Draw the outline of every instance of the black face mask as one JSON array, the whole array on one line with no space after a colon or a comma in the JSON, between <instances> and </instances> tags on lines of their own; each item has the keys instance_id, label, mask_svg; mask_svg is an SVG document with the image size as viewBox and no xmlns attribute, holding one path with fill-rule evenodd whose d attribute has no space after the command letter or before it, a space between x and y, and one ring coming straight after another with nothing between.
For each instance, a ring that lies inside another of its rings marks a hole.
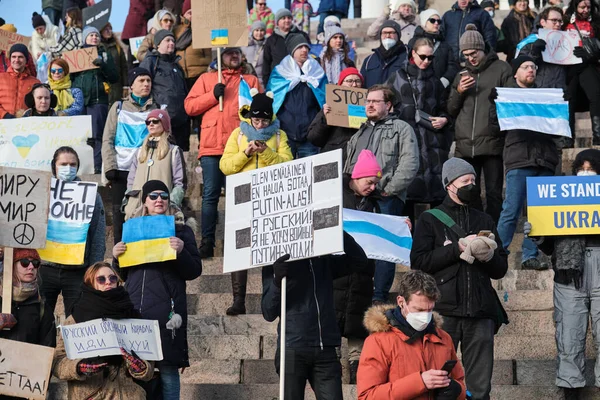
<instances>
[{"instance_id":1,"label":"black face mask","mask_svg":"<svg viewBox=\"0 0 600 400\"><path fill-rule=\"evenodd\" d=\"M479 196L479 192L477 187L473 184L469 184L459 188L457 188L456 194L459 200L463 203L467 205L475 203Z\"/></svg>"}]
</instances>

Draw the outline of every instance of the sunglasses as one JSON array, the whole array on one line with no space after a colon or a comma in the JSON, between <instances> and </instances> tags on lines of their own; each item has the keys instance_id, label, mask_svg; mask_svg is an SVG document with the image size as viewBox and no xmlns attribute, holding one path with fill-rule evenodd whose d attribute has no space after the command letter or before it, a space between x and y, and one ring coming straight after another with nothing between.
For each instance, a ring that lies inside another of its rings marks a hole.
<instances>
[{"instance_id":1,"label":"sunglasses","mask_svg":"<svg viewBox=\"0 0 600 400\"><path fill-rule=\"evenodd\" d=\"M145 123L147 126L152 125L157 125L162 122L161 121L157 119L153 119L149 120L146 120Z\"/></svg>"},{"instance_id":2,"label":"sunglasses","mask_svg":"<svg viewBox=\"0 0 600 400\"><path fill-rule=\"evenodd\" d=\"M433 55L428 55L430 56L424 55L423 55L416 53L417 56L423 61L427 60L432 61L434 60L435 56Z\"/></svg>"},{"instance_id":3,"label":"sunglasses","mask_svg":"<svg viewBox=\"0 0 600 400\"><path fill-rule=\"evenodd\" d=\"M40 260L34 259L26 259L28 258L24 259L17 260L23 268L28 268L31 263L35 269L39 268L41 263Z\"/></svg>"},{"instance_id":4,"label":"sunglasses","mask_svg":"<svg viewBox=\"0 0 600 400\"><path fill-rule=\"evenodd\" d=\"M95 278L97 283L101 285L102 285L106 284L107 280L111 283L109 284L114 284L118 283L118 277L115 275L111 275L107 276L98 276Z\"/></svg>"},{"instance_id":5,"label":"sunglasses","mask_svg":"<svg viewBox=\"0 0 600 400\"><path fill-rule=\"evenodd\" d=\"M148 194L148 196L150 199L151 200L156 200L160 197L163 200L168 200L169 198L169 194L165 192L161 192L159 193L152 193Z\"/></svg>"},{"instance_id":6,"label":"sunglasses","mask_svg":"<svg viewBox=\"0 0 600 400\"><path fill-rule=\"evenodd\" d=\"M429 18L428 21L432 24L441 24L441 19Z\"/></svg>"},{"instance_id":7,"label":"sunglasses","mask_svg":"<svg viewBox=\"0 0 600 400\"><path fill-rule=\"evenodd\" d=\"M50 70L52 74L61 74L65 71L64 70L63 68L54 69L56 68L51 68Z\"/></svg>"}]
</instances>

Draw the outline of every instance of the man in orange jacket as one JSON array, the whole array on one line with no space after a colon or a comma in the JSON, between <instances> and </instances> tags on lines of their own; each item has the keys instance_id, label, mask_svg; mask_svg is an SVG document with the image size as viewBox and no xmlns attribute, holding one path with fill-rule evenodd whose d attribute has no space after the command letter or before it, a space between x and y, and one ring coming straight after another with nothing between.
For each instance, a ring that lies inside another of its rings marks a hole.
<instances>
[{"instance_id":1,"label":"man in orange jacket","mask_svg":"<svg viewBox=\"0 0 600 400\"><path fill-rule=\"evenodd\" d=\"M5 73L0 73L0 118L5 119L14 118L18 111L25 111L27 108L24 101L25 95L30 92L34 84L41 82L38 79L30 75L27 69L27 65L30 55L27 47L23 44L17 43L12 46L9 51L10 66Z\"/></svg>"},{"instance_id":2,"label":"man in orange jacket","mask_svg":"<svg viewBox=\"0 0 600 400\"><path fill-rule=\"evenodd\" d=\"M214 68L199 77L186 98L184 104L187 114L192 117L202 115L201 133L199 151L199 156L203 174L203 196L201 217L202 231L202 240L200 248L200 254L202 258L212 257L214 253L215 235L217 216L217 208L221 189L225 182L225 178L219 167L220 160L227 141L233 130L239 127L240 123L238 112L240 108L239 100L240 94L248 93L251 88L260 89L257 77L243 70L245 66L242 62L242 50L238 47L224 49L221 56L222 66L223 83L218 83L218 73ZM219 99L223 96L223 111L219 112Z\"/></svg>"},{"instance_id":3,"label":"man in orange jacket","mask_svg":"<svg viewBox=\"0 0 600 400\"><path fill-rule=\"evenodd\" d=\"M410 270L400 279L399 292L397 299L398 306L381 305L372 307L365 315L364 323L370 334L364 344L359 363L357 381L358 400L386 400L391 399L414 400L424 400L434 398L438 400L464 400L466 396L465 380L463 367L457 357L451 337L438 326L442 325L433 314L433 309L441 294L433 277L419 270Z\"/></svg>"}]
</instances>

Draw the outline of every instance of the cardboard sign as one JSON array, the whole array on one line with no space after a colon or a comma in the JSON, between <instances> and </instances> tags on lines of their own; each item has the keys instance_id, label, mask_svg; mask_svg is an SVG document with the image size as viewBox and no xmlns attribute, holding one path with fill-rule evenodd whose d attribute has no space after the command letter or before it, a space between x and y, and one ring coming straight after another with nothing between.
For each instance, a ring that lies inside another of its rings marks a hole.
<instances>
[{"instance_id":1,"label":"cardboard sign","mask_svg":"<svg viewBox=\"0 0 600 400\"><path fill-rule=\"evenodd\" d=\"M130 47L131 52L134 58L134 63L139 62L137 59L137 54L142 43L145 37L144 36L140 36L140 37L131 38L129 39Z\"/></svg>"},{"instance_id":2,"label":"cardboard sign","mask_svg":"<svg viewBox=\"0 0 600 400\"><path fill-rule=\"evenodd\" d=\"M54 354L54 348L42 346L12 340L0 339L0 394L22 398L38 400L46 400L47 393Z\"/></svg>"},{"instance_id":3,"label":"cardboard sign","mask_svg":"<svg viewBox=\"0 0 600 400\"><path fill-rule=\"evenodd\" d=\"M248 32L246 6L245 0L192 0L192 42L193 48L230 47L239 47L248 46Z\"/></svg>"},{"instance_id":4,"label":"cardboard sign","mask_svg":"<svg viewBox=\"0 0 600 400\"><path fill-rule=\"evenodd\" d=\"M72 146L78 154L80 161L79 174L90 174L94 173L93 156L93 149L87 145L87 138L92 137L91 116L62 117L34 117L14 119L0 119L0 166L16 168L21 168L50 171L52 158L56 149L62 146Z\"/></svg>"},{"instance_id":5,"label":"cardboard sign","mask_svg":"<svg viewBox=\"0 0 600 400\"><path fill-rule=\"evenodd\" d=\"M120 267L126 267L144 264L154 262L159 262L177 259L177 253L170 245L170 237L175 237L175 223L174 216L160 215L131 218L123 224L123 229L122 240L127 246L127 251L118 258Z\"/></svg>"},{"instance_id":6,"label":"cardboard sign","mask_svg":"<svg viewBox=\"0 0 600 400\"><path fill-rule=\"evenodd\" d=\"M367 90L358 88L347 87L328 84L326 88L326 102L331 108L331 112L326 115L327 125L360 129L360 125L367 120L365 106L366 106Z\"/></svg>"},{"instance_id":7,"label":"cardboard sign","mask_svg":"<svg viewBox=\"0 0 600 400\"><path fill-rule=\"evenodd\" d=\"M104 0L97 2L94 6L87 7L82 10L83 22L83 26L92 26L101 31L108 23L110 18L112 5L112 0Z\"/></svg>"},{"instance_id":8,"label":"cardboard sign","mask_svg":"<svg viewBox=\"0 0 600 400\"><path fill-rule=\"evenodd\" d=\"M19 43L25 44L29 49L31 38L15 33L7 32L9 31L0 30L0 51L4 51L8 52L12 45Z\"/></svg>"},{"instance_id":9,"label":"cardboard sign","mask_svg":"<svg viewBox=\"0 0 600 400\"><path fill-rule=\"evenodd\" d=\"M70 74L71 73L94 69L98 69L99 67L93 64L93 61L98 58L97 48L95 47L82 48L62 53L62 57L69 65Z\"/></svg>"},{"instance_id":10,"label":"cardboard sign","mask_svg":"<svg viewBox=\"0 0 600 400\"><path fill-rule=\"evenodd\" d=\"M304 259L343 251L341 149L305 158L255 170L228 176L227 183L224 258L224 273L242 270L273 263L278 258L289 253L292 260Z\"/></svg>"},{"instance_id":11,"label":"cardboard sign","mask_svg":"<svg viewBox=\"0 0 600 400\"><path fill-rule=\"evenodd\" d=\"M600 234L600 180L600 176L557 176L553 177L527 177L527 204L528 220L532 225L531 236L580 235L593 235Z\"/></svg>"},{"instance_id":12,"label":"cardboard sign","mask_svg":"<svg viewBox=\"0 0 600 400\"><path fill-rule=\"evenodd\" d=\"M36 249L45 247L49 204L50 173L21 169L0 167L0 227L0 247L26 248Z\"/></svg>"},{"instance_id":13,"label":"cardboard sign","mask_svg":"<svg viewBox=\"0 0 600 400\"><path fill-rule=\"evenodd\" d=\"M97 319L77 324L60 326L61 335L64 342L67 358L72 360L114 355L121 355L120 346L130 353L132 349L142 360L159 361L163 359L162 348L158 321L154 320L134 319L107 319Z\"/></svg>"},{"instance_id":14,"label":"cardboard sign","mask_svg":"<svg viewBox=\"0 0 600 400\"><path fill-rule=\"evenodd\" d=\"M89 227L94 211L98 183L77 181L68 182L52 178L50 192L50 201L46 245L45 249L38 250L41 258L49 262L67 265L80 265L84 263L86 244Z\"/></svg>"},{"instance_id":15,"label":"cardboard sign","mask_svg":"<svg viewBox=\"0 0 600 400\"><path fill-rule=\"evenodd\" d=\"M581 40L578 33L574 30L564 31L544 29L540 29L538 33L538 37L546 42L546 48L542 55L544 61L549 63L563 65L570 65L582 63L582 59L575 56L573 54L574 47L581 46Z\"/></svg>"}]
</instances>

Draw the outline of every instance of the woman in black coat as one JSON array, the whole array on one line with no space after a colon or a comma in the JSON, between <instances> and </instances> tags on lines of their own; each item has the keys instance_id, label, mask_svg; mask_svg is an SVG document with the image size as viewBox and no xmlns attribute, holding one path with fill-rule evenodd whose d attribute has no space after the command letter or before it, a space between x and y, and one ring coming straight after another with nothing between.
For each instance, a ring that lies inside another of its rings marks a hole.
<instances>
[{"instance_id":1,"label":"woman in black coat","mask_svg":"<svg viewBox=\"0 0 600 400\"><path fill-rule=\"evenodd\" d=\"M498 51L504 52L507 56L506 62L510 62L515 56L517 45L530 34L534 26L534 22L537 14L529 8L529 2L526 0L517 0L513 8L502 23L501 30L504 36L504 40L498 43Z\"/></svg>"}]
</instances>

